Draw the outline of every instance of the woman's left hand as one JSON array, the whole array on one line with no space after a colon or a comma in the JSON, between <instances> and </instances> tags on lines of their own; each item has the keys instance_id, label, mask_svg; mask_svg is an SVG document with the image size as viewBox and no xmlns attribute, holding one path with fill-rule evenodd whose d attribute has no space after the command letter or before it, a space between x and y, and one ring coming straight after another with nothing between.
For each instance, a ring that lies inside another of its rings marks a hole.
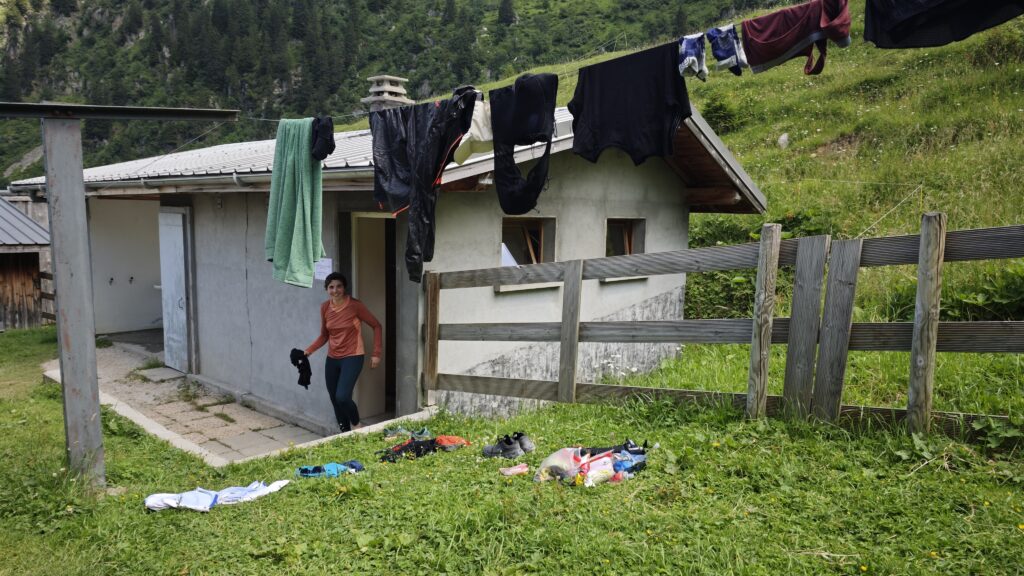
<instances>
[{"instance_id":1,"label":"woman's left hand","mask_svg":"<svg viewBox=\"0 0 1024 576\"><path fill-rule=\"evenodd\" d=\"M380 364L381 359L378 357L371 357L371 361L370 365L371 369L373 369L377 368Z\"/></svg>"}]
</instances>

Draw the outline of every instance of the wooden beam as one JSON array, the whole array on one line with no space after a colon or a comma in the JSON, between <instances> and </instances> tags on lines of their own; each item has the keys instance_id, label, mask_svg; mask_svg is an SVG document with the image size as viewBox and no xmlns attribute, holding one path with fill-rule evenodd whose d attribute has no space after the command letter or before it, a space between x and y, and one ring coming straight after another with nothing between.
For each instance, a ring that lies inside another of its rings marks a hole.
<instances>
[{"instance_id":1,"label":"wooden beam","mask_svg":"<svg viewBox=\"0 0 1024 576\"><path fill-rule=\"evenodd\" d=\"M692 273L751 268L757 267L758 245L751 243L742 245L709 247L676 251L599 258L584 260L583 280L685 273Z\"/></svg>"},{"instance_id":2,"label":"wooden beam","mask_svg":"<svg viewBox=\"0 0 1024 576\"><path fill-rule=\"evenodd\" d=\"M938 335L943 259L945 248L945 237L946 217L944 213L930 212L922 216L918 269L918 280L910 361L910 374L908 392L908 431L926 433L930 430L937 339Z\"/></svg>"},{"instance_id":3,"label":"wooden beam","mask_svg":"<svg viewBox=\"0 0 1024 576\"><path fill-rule=\"evenodd\" d=\"M554 322L549 323L490 323L468 324L443 324L439 326L440 340L475 341L514 341L537 342L555 342L560 341L561 333L561 324Z\"/></svg>"},{"instance_id":4,"label":"wooden beam","mask_svg":"<svg viewBox=\"0 0 1024 576\"><path fill-rule=\"evenodd\" d=\"M686 189L686 199L689 204L696 205L733 206L740 204L743 198L735 189L726 187L697 187Z\"/></svg>"},{"instance_id":5,"label":"wooden beam","mask_svg":"<svg viewBox=\"0 0 1024 576\"><path fill-rule=\"evenodd\" d=\"M558 400L558 383L553 381L528 380L440 373L436 376L438 389L443 390L455 391L553 401Z\"/></svg>"},{"instance_id":6,"label":"wooden beam","mask_svg":"<svg viewBox=\"0 0 1024 576\"><path fill-rule=\"evenodd\" d=\"M751 419L764 417L767 394L768 376L777 273L781 235L781 226L777 224L764 224L761 233L755 289L755 295L746 408L746 416Z\"/></svg>"},{"instance_id":7,"label":"wooden beam","mask_svg":"<svg viewBox=\"0 0 1024 576\"><path fill-rule=\"evenodd\" d=\"M946 262L991 259L1003 259L1024 257L1024 225L952 231L947 233L943 258ZM920 235L907 235L892 237L872 238L864 240L861 267L916 264L919 260Z\"/></svg>"},{"instance_id":8,"label":"wooden beam","mask_svg":"<svg viewBox=\"0 0 1024 576\"><path fill-rule=\"evenodd\" d=\"M582 277L583 263L580 259L566 262L563 289L562 316L559 365L558 401L571 403L576 401L576 379L579 339L579 321L582 292Z\"/></svg>"},{"instance_id":9,"label":"wooden beam","mask_svg":"<svg viewBox=\"0 0 1024 576\"><path fill-rule=\"evenodd\" d=\"M438 358L439 348L439 316L440 282L436 272L427 272L424 284L425 288L425 318L424 335L425 339L424 348L424 378L428 398L432 392L437 389ZM427 404L431 404L428 399Z\"/></svg>"},{"instance_id":10,"label":"wooden beam","mask_svg":"<svg viewBox=\"0 0 1024 576\"><path fill-rule=\"evenodd\" d=\"M862 239L836 241L832 244L827 283L825 303L819 347L819 357L815 377L812 406L812 413L816 418L826 421L833 421L838 417L845 374L857 276L861 255Z\"/></svg>"},{"instance_id":11,"label":"wooden beam","mask_svg":"<svg viewBox=\"0 0 1024 576\"><path fill-rule=\"evenodd\" d=\"M71 472L82 476L89 485L100 487L106 484L95 348L95 329L88 228L83 178L80 119L45 119L43 124L45 170L49 194L48 199L53 271L56 300L55 304L62 385L67 457Z\"/></svg>"},{"instance_id":12,"label":"wooden beam","mask_svg":"<svg viewBox=\"0 0 1024 576\"><path fill-rule=\"evenodd\" d=\"M481 287L488 287L493 288L494 285L515 285L537 283L558 282L562 281L566 262L553 262L533 265L500 267L465 271L445 272L440 273L441 289Z\"/></svg>"},{"instance_id":13,"label":"wooden beam","mask_svg":"<svg viewBox=\"0 0 1024 576\"><path fill-rule=\"evenodd\" d=\"M830 242L830 235L803 238L799 241L793 291L789 338L786 355L786 366L783 396L787 408L795 417L804 418L809 414L812 399L814 370L820 325L820 319L822 288Z\"/></svg>"},{"instance_id":14,"label":"wooden beam","mask_svg":"<svg viewBox=\"0 0 1024 576\"><path fill-rule=\"evenodd\" d=\"M991 321L987 322L939 322L937 343L936 352L988 353L1024 353L1024 321ZM866 351L910 351L912 345L913 323L908 322L900 323L853 323L851 331L849 350Z\"/></svg>"}]
</instances>

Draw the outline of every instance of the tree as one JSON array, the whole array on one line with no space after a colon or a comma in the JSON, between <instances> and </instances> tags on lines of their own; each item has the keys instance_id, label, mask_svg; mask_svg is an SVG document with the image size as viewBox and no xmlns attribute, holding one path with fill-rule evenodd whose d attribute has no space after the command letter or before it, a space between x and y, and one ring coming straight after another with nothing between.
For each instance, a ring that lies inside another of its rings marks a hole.
<instances>
[{"instance_id":1,"label":"tree","mask_svg":"<svg viewBox=\"0 0 1024 576\"><path fill-rule=\"evenodd\" d=\"M515 23L515 14L513 4L513 0L501 0L498 11L498 23L507 26L511 25Z\"/></svg>"},{"instance_id":2,"label":"tree","mask_svg":"<svg viewBox=\"0 0 1024 576\"><path fill-rule=\"evenodd\" d=\"M127 5L121 25L121 35L122 41L126 41L132 36L136 34L141 30L143 23L143 14L141 6L137 0L131 0Z\"/></svg>"},{"instance_id":3,"label":"tree","mask_svg":"<svg viewBox=\"0 0 1024 576\"><path fill-rule=\"evenodd\" d=\"M50 5L53 12L59 15L68 16L77 10L77 0L51 0Z\"/></svg>"},{"instance_id":4,"label":"tree","mask_svg":"<svg viewBox=\"0 0 1024 576\"><path fill-rule=\"evenodd\" d=\"M687 14L682 2L681 1L676 10L673 21L674 29L672 33L680 36L688 33L688 19Z\"/></svg>"}]
</instances>

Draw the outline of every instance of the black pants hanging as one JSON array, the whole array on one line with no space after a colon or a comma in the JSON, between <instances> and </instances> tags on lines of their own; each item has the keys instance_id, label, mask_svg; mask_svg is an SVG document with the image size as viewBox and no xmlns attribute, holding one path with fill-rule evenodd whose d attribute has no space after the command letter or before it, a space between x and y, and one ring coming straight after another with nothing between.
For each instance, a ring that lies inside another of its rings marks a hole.
<instances>
[{"instance_id":1,"label":"black pants hanging","mask_svg":"<svg viewBox=\"0 0 1024 576\"><path fill-rule=\"evenodd\" d=\"M344 432L350 431L353 425L357 425L360 420L358 409L353 399L354 386L362 369L364 361L364 355L358 355L338 359L327 357L325 365L325 377L327 388L340 430Z\"/></svg>"}]
</instances>

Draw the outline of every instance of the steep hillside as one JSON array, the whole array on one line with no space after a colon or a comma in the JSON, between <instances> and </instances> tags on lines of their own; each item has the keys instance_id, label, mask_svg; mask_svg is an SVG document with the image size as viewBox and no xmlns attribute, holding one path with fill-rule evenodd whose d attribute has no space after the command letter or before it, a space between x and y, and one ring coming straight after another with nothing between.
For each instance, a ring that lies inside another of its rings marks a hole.
<instances>
[{"instance_id":1,"label":"steep hillside","mask_svg":"<svg viewBox=\"0 0 1024 576\"><path fill-rule=\"evenodd\" d=\"M672 37L682 30L697 29L737 10L767 2L751 0L702 0L698 2L647 0L345 0L341 2L265 0L11 0L0 5L0 100L61 100L99 104L239 108L246 118L273 118L326 113L341 117L363 110L358 100L367 94L366 76L387 72L408 77L412 97L423 98L461 84L480 83L540 64L549 64ZM84 133L87 166L174 150L210 127L192 124L89 122ZM38 143L34 123L9 121L0 124L0 186L13 179L39 173L39 163L30 163L29 169L10 168ZM201 140L203 145L273 136L271 123L248 120L221 127Z\"/></svg>"}]
</instances>

